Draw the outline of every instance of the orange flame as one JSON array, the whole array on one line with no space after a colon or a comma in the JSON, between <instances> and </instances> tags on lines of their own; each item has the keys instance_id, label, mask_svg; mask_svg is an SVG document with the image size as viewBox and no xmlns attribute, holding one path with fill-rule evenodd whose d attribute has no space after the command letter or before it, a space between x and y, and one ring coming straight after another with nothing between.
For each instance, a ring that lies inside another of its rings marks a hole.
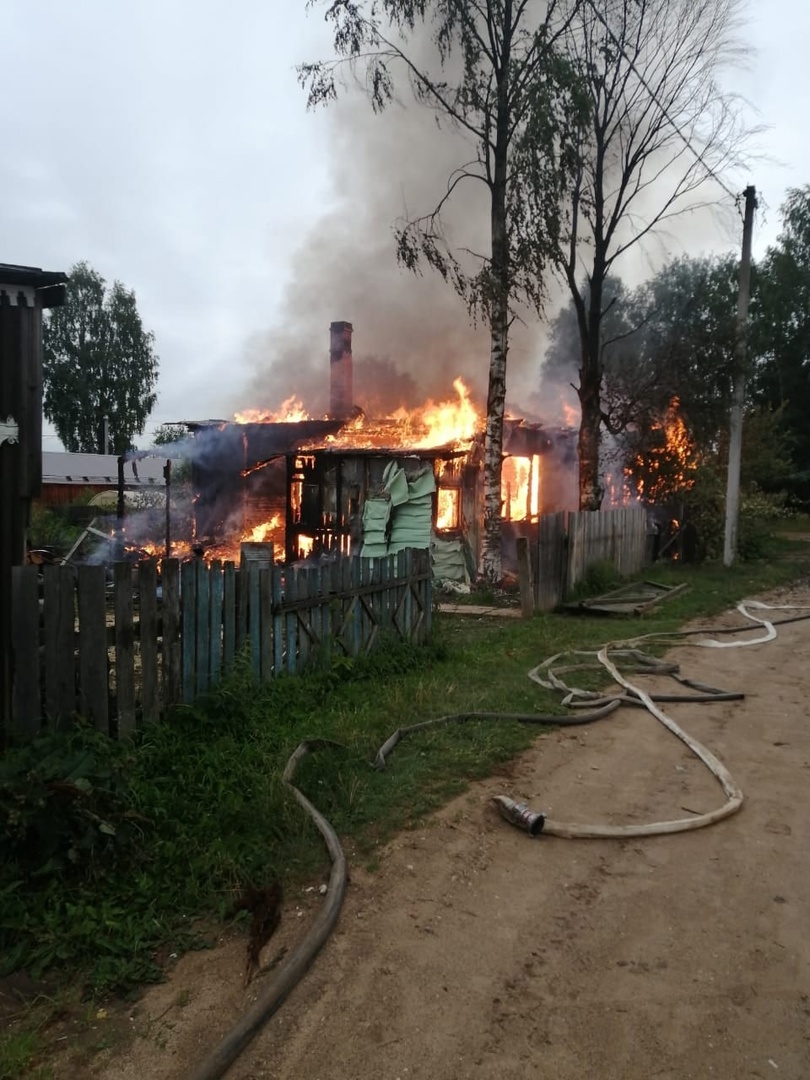
<instances>
[{"instance_id":1,"label":"orange flame","mask_svg":"<svg viewBox=\"0 0 810 1080\"><path fill-rule=\"evenodd\" d=\"M421 411L420 421L426 429L424 437L415 443L414 447L433 447L447 445L456 445L470 441L481 427L482 417L471 400L469 390L460 377L455 379L453 385L458 398L454 401L447 401L435 404L430 400Z\"/></svg>"},{"instance_id":2,"label":"orange flame","mask_svg":"<svg viewBox=\"0 0 810 1080\"><path fill-rule=\"evenodd\" d=\"M507 457L503 462L501 484L503 515L506 520L519 521L535 519L539 515L541 471L539 455L531 457Z\"/></svg>"},{"instance_id":3,"label":"orange flame","mask_svg":"<svg viewBox=\"0 0 810 1080\"><path fill-rule=\"evenodd\" d=\"M459 527L459 489L439 487L437 501L437 514L436 527L440 530L454 529Z\"/></svg>"},{"instance_id":4,"label":"orange flame","mask_svg":"<svg viewBox=\"0 0 810 1080\"><path fill-rule=\"evenodd\" d=\"M241 424L254 423L296 423L311 419L302 402L293 395L283 401L278 410L248 409L234 414L234 421Z\"/></svg>"},{"instance_id":5,"label":"orange flame","mask_svg":"<svg viewBox=\"0 0 810 1080\"><path fill-rule=\"evenodd\" d=\"M651 430L658 435L660 444L652 446L642 454L638 454L633 464L625 470L627 477L634 477L639 497L652 503L666 499L675 488L687 489L693 486L694 478L691 474L695 466L695 451L685 423L679 412L680 402L678 396L673 396L666 413L661 422L653 424Z\"/></svg>"}]
</instances>

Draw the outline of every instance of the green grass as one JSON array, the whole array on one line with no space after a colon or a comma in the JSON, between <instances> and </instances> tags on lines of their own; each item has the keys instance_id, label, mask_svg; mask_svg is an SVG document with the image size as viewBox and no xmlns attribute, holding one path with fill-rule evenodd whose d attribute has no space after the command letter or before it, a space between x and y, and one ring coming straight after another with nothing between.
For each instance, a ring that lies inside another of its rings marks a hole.
<instances>
[{"instance_id":1,"label":"green grass","mask_svg":"<svg viewBox=\"0 0 810 1080\"><path fill-rule=\"evenodd\" d=\"M642 619L618 620L545 614L526 621L436 614L433 642L419 649L389 642L371 658L337 663L331 670L257 686L242 667L194 708L182 708L129 743L117 744L86 728L13 751L0 764L0 972L25 968L36 980L57 973L92 997L124 992L161 975L159 956L202 945L247 882L260 886L277 877L292 886L323 873L327 862L319 835L281 785L280 773L291 751L303 738L324 737L338 744L306 759L296 781L350 843L354 859L374 868L378 846L398 829L419 824L431 810L532 743L537 727L478 721L432 729L403 740L383 773L371 766L377 748L395 728L436 716L474 711L559 713L557 700L527 679L528 670L551 654L640 633L674 630L686 620L714 615L743 598L797 577L802 542L779 540L771 560L731 568L656 566L646 576L670 584L689 582L692 588ZM36 1038L15 1028L0 1038L0 1080L14 1061L35 1060Z\"/></svg>"}]
</instances>

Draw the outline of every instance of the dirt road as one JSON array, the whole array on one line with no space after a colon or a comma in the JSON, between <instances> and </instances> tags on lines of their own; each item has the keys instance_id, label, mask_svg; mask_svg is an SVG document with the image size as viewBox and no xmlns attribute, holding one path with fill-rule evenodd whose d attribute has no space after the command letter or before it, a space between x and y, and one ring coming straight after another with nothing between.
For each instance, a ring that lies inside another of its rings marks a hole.
<instances>
[{"instance_id":1,"label":"dirt road","mask_svg":"<svg viewBox=\"0 0 810 1080\"><path fill-rule=\"evenodd\" d=\"M534 839L501 821L487 800L497 792L523 798L558 819L597 823L643 822L705 811L723 802L722 791L700 763L645 712L626 710L594 726L550 733L500 775L473 786L417 832L403 834L381 853L381 868L370 874L355 867L337 931L303 982L228 1075L231 1079L290 1078L305 1080L592 1080L738 1080L750 1077L806 1080L810 1075L810 724L808 720L810 621L783 627L776 642L742 649L677 649L674 654L689 676L748 694L744 703L666 706L679 723L718 754L746 793L745 806L734 818L698 832L630 841ZM214 1044L251 996L241 988L243 942L231 941L214 951L183 958L169 983L150 992L133 1013L134 1040L126 1052L109 1050L97 1073L103 1080L181 1080ZM280 943L300 937L318 895L316 890L288 903ZM810 588L770 599L810 605Z\"/></svg>"}]
</instances>

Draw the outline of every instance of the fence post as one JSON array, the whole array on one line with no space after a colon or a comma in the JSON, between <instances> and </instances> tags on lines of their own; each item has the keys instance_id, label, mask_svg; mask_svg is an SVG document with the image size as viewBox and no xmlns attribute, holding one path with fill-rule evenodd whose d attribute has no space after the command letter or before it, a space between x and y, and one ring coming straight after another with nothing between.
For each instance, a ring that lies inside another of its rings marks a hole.
<instances>
[{"instance_id":1,"label":"fence post","mask_svg":"<svg viewBox=\"0 0 810 1080\"><path fill-rule=\"evenodd\" d=\"M194 562L184 562L181 566L181 609L182 613L181 626L182 680L182 699L185 704L191 704L194 699L196 687L196 566Z\"/></svg>"},{"instance_id":2,"label":"fence post","mask_svg":"<svg viewBox=\"0 0 810 1080\"><path fill-rule=\"evenodd\" d=\"M219 560L213 560L210 565L209 572L210 583L209 590L209 640L210 644L209 653L209 685L214 686L218 684L221 678L223 662L223 624L224 620L223 603L223 578L222 565Z\"/></svg>"},{"instance_id":3,"label":"fence post","mask_svg":"<svg viewBox=\"0 0 810 1080\"><path fill-rule=\"evenodd\" d=\"M141 703L143 724L151 723L157 720L159 715L157 644L158 629L157 608L157 569L155 561L151 559L140 563L138 569L139 633L141 668Z\"/></svg>"},{"instance_id":4,"label":"fence post","mask_svg":"<svg viewBox=\"0 0 810 1080\"><path fill-rule=\"evenodd\" d=\"M11 624L13 628L12 649L14 668L14 678L12 704L13 730L20 736L27 739L34 738L40 730L42 718L42 706L40 690L40 626L38 570L36 566L16 566L11 568L12 596Z\"/></svg>"},{"instance_id":5,"label":"fence post","mask_svg":"<svg viewBox=\"0 0 810 1080\"><path fill-rule=\"evenodd\" d=\"M234 662L236 647L236 576L235 565L233 561L226 561L224 565L223 600L223 664L225 670L229 670Z\"/></svg>"},{"instance_id":6,"label":"fence post","mask_svg":"<svg viewBox=\"0 0 810 1080\"><path fill-rule=\"evenodd\" d=\"M532 587L529 548L529 541L527 537L521 536L516 539L516 551L521 609L524 618L530 618L534 613L534 597Z\"/></svg>"},{"instance_id":7,"label":"fence post","mask_svg":"<svg viewBox=\"0 0 810 1080\"><path fill-rule=\"evenodd\" d=\"M163 707L180 703L182 696L182 666L180 632L181 605L180 590L180 565L178 559L165 559L161 566L162 606L163 686Z\"/></svg>"},{"instance_id":8,"label":"fence post","mask_svg":"<svg viewBox=\"0 0 810 1080\"><path fill-rule=\"evenodd\" d=\"M72 722L72 714L76 711L74 641L74 581L72 569L65 566L44 567L44 628L45 694L46 712L51 723L59 730L66 730Z\"/></svg>"},{"instance_id":9,"label":"fence post","mask_svg":"<svg viewBox=\"0 0 810 1080\"><path fill-rule=\"evenodd\" d=\"M131 563L122 562L113 564L114 582L115 642L115 674L117 717L117 731L119 736L133 734L136 724L135 699L134 654L133 585L133 568Z\"/></svg>"}]
</instances>

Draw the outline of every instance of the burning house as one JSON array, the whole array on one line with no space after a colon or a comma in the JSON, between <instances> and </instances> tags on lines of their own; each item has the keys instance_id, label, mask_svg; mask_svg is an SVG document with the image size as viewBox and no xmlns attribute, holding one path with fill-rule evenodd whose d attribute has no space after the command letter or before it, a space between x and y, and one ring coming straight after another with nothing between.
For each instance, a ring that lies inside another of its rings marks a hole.
<instances>
[{"instance_id":1,"label":"burning house","mask_svg":"<svg viewBox=\"0 0 810 1080\"><path fill-rule=\"evenodd\" d=\"M272 543L274 559L290 561L331 552L378 555L397 550L400 545L423 547L450 540L464 544L468 562L477 565L483 521L483 417L460 378L454 383L456 399L411 410L399 409L382 419L368 418L355 403L351 323L333 322L330 329L330 406L327 418L311 419L296 401L286 402L279 413L254 412L238 414L234 421L188 422L193 435L194 544L210 558L238 558L242 542ZM545 510L561 508L571 502L564 478L572 474L574 443L570 429L553 429L518 419L507 419L504 432L503 496L504 548L507 559L519 528Z\"/></svg>"}]
</instances>

